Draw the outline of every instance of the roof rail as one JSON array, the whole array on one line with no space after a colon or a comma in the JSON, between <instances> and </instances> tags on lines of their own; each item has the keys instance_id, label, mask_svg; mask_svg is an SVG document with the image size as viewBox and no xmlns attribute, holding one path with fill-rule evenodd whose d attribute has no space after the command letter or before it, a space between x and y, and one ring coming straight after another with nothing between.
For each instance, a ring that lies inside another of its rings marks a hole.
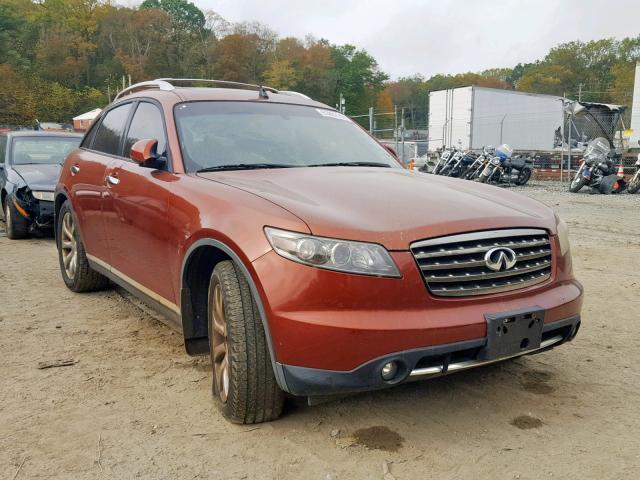
<instances>
[{"instance_id":1,"label":"roof rail","mask_svg":"<svg viewBox=\"0 0 640 480\"><path fill-rule=\"evenodd\" d=\"M121 91L115 96L114 101L128 94L133 93L137 91L155 88L166 91L170 91L175 88L172 84L162 79L147 81L137 83L130 86L126 88Z\"/></svg>"},{"instance_id":2,"label":"roof rail","mask_svg":"<svg viewBox=\"0 0 640 480\"><path fill-rule=\"evenodd\" d=\"M162 81L167 82L171 84L178 82L186 82L190 83L199 82L212 83L229 86L242 87L249 87L257 89L263 91L274 93L280 93L277 89L270 87L261 85L245 83L230 81L211 79L183 78L162 78L154 81Z\"/></svg>"},{"instance_id":3,"label":"roof rail","mask_svg":"<svg viewBox=\"0 0 640 480\"><path fill-rule=\"evenodd\" d=\"M293 91L280 91L271 87L261 85L222 80L189 78L162 78L153 80L137 83L130 86L119 92L114 99L115 101L128 94L147 89L157 89L165 91L171 91L177 87L173 84L182 82L193 83L197 82L210 83L233 87L250 87L258 90L260 98L268 98L267 92L285 94L283 95L294 96L310 99L307 95Z\"/></svg>"},{"instance_id":4,"label":"roof rail","mask_svg":"<svg viewBox=\"0 0 640 480\"><path fill-rule=\"evenodd\" d=\"M290 96L294 96L303 98L311 100L312 99L308 96L302 93L294 91L282 91L282 90L278 93Z\"/></svg>"}]
</instances>

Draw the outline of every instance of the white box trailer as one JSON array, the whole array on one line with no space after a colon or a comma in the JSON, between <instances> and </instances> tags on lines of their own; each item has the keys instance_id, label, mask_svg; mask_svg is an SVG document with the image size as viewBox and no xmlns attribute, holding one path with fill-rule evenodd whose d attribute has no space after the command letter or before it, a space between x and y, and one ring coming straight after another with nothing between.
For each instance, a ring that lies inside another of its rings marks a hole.
<instances>
[{"instance_id":1,"label":"white box trailer","mask_svg":"<svg viewBox=\"0 0 640 480\"><path fill-rule=\"evenodd\" d=\"M633 94L631 118L631 124L632 134L629 143L629 149L635 149L640 148L639 142L640 140L640 63L637 63L635 70L634 89Z\"/></svg>"},{"instance_id":2,"label":"white box trailer","mask_svg":"<svg viewBox=\"0 0 640 480\"><path fill-rule=\"evenodd\" d=\"M553 150L556 130L561 126L563 115L562 97L474 86L451 89L431 92L429 96L429 151L435 151L444 145L476 150L488 145L497 146L505 142L516 150L547 151Z\"/></svg>"}]
</instances>

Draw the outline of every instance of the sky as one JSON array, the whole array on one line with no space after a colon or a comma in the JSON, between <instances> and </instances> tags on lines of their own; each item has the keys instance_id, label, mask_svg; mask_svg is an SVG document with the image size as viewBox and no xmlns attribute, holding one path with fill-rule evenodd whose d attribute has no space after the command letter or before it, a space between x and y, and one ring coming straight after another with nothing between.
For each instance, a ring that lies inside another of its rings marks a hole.
<instances>
[{"instance_id":1,"label":"sky","mask_svg":"<svg viewBox=\"0 0 640 480\"><path fill-rule=\"evenodd\" d=\"M429 0L224 0L192 0L200 9L215 11L231 22L259 21L268 25L282 36L304 37L308 34L339 44L349 43L365 49L377 60L381 68L393 78L421 74L427 77L440 73L452 74L498 67L508 67L542 58L550 48L560 43L575 40L585 41L609 37L623 38L640 35L640 0Z\"/></svg>"}]
</instances>

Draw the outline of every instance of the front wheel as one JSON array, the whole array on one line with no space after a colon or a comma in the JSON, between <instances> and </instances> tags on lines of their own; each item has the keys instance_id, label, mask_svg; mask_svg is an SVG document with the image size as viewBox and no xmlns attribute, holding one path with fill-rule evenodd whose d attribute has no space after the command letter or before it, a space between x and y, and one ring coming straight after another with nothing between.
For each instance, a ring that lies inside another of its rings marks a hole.
<instances>
[{"instance_id":1,"label":"front wheel","mask_svg":"<svg viewBox=\"0 0 640 480\"><path fill-rule=\"evenodd\" d=\"M585 177L581 174L581 169L576 175L572 181L570 187L570 192L575 193L579 192L583 186L585 186L589 181L589 179Z\"/></svg>"},{"instance_id":2,"label":"front wheel","mask_svg":"<svg viewBox=\"0 0 640 480\"><path fill-rule=\"evenodd\" d=\"M478 182L483 183L487 183L487 182L492 176L494 172L493 168L491 167L486 167L482 172L478 178Z\"/></svg>"},{"instance_id":3,"label":"front wheel","mask_svg":"<svg viewBox=\"0 0 640 480\"><path fill-rule=\"evenodd\" d=\"M210 279L208 302L210 355L213 369L213 395L217 398L223 415L234 423L247 424L258 423L277 419L281 414L284 402L284 393L279 388L275 379L264 329L258 309L249 286L243 274L239 272L232 261L222 261L216 265Z\"/></svg>"},{"instance_id":4,"label":"front wheel","mask_svg":"<svg viewBox=\"0 0 640 480\"><path fill-rule=\"evenodd\" d=\"M640 172L638 172L629 183L627 189L630 194L634 194L640 190Z\"/></svg>"},{"instance_id":5,"label":"front wheel","mask_svg":"<svg viewBox=\"0 0 640 480\"><path fill-rule=\"evenodd\" d=\"M29 233L29 221L18 211L13 202L14 202L13 197L9 196L5 197L4 214L6 228L6 234L9 239L23 239L27 237Z\"/></svg>"}]
</instances>

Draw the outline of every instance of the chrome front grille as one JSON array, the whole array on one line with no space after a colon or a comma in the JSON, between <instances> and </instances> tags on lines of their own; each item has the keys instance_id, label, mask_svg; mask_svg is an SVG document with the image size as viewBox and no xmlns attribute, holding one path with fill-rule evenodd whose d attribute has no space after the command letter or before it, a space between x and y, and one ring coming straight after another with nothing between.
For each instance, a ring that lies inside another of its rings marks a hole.
<instances>
[{"instance_id":1,"label":"chrome front grille","mask_svg":"<svg viewBox=\"0 0 640 480\"><path fill-rule=\"evenodd\" d=\"M512 229L469 233L415 242L410 247L421 271L427 286L431 293L437 296L467 296L488 294L509 291L527 287L546 281L551 276L552 258L550 241L547 231L536 229ZM485 257L491 249L504 247L515 252L516 263L513 267L495 271L488 267Z\"/></svg>"}]
</instances>

